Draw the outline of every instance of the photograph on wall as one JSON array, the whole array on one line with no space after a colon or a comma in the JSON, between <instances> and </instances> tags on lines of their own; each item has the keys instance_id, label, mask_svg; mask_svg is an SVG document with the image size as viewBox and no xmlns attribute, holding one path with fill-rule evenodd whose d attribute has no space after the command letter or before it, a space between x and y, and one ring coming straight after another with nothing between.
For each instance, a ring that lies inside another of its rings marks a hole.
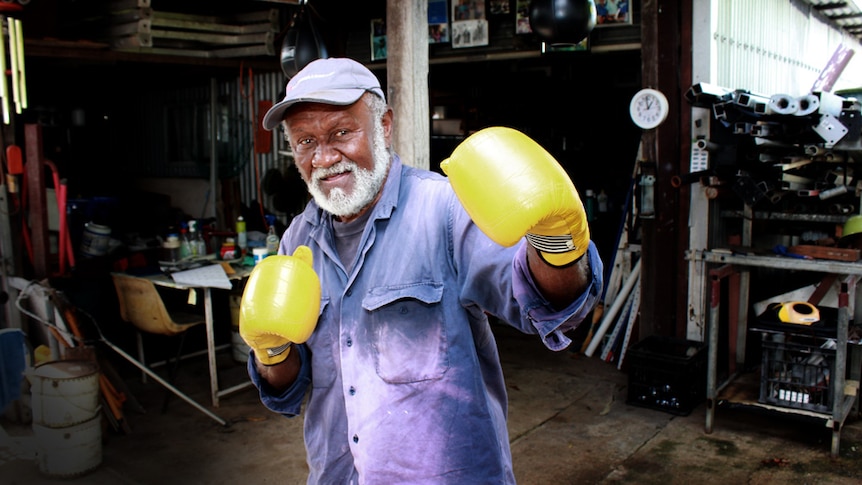
<instances>
[{"instance_id":1,"label":"photograph on wall","mask_svg":"<svg viewBox=\"0 0 862 485\"><path fill-rule=\"evenodd\" d=\"M516 0L516 34L528 34L532 33L529 16L529 8L530 0Z\"/></svg>"},{"instance_id":2,"label":"photograph on wall","mask_svg":"<svg viewBox=\"0 0 862 485\"><path fill-rule=\"evenodd\" d=\"M485 9L485 0L452 0L452 17L453 21L478 20L486 20Z\"/></svg>"},{"instance_id":3,"label":"photograph on wall","mask_svg":"<svg viewBox=\"0 0 862 485\"><path fill-rule=\"evenodd\" d=\"M595 0L597 19L597 26L628 25L632 24L630 9L630 5L633 0Z\"/></svg>"},{"instance_id":4,"label":"photograph on wall","mask_svg":"<svg viewBox=\"0 0 862 485\"><path fill-rule=\"evenodd\" d=\"M428 0L428 39L429 43L442 43L449 42L448 7L447 0Z\"/></svg>"},{"instance_id":5,"label":"photograph on wall","mask_svg":"<svg viewBox=\"0 0 862 485\"><path fill-rule=\"evenodd\" d=\"M490 14L494 15L503 14L510 14L510 0L489 0L489 8Z\"/></svg>"},{"instance_id":6,"label":"photograph on wall","mask_svg":"<svg viewBox=\"0 0 862 485\"><path fill-rule=\"evenodd\" d=\"M371 19L371 60L374 61L384 59L387 57L386 25L384 19Z\"/></svg>"},{"instance_id":7,"label":"photograph on wall","mask_svg":"<svg viewBox=\"0 0 862 485\"><path fill-rule=\"evenodd\" d=\"M451 36L452 48L459 48L489 45L488 44L489 33L485 10L485 0L453 0L452 5L452 17Z\"/></svg>"},{"instance_id":8,"label":"photograph on wall","mask_svg":"<svg viewBox=\"0 0 862 485\"><path fill-rule=\"evenodd\" d=\"M487 21L483 20L467 20L452 23L452 48L458 48L471 47L488 45L488 30Z\"/></svg>"}]
</instances>

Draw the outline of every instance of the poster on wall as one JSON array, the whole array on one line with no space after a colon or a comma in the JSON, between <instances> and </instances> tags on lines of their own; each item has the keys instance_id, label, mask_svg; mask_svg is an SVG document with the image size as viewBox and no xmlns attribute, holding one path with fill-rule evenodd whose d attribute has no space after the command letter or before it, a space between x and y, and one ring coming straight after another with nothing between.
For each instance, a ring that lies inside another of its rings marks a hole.
<instances>
[{"instance_id":1,"label":"poster on wall","mask_svg":"<svg viewBox=\"0 0 862 485\"><path fill-rule=\"evenodd\" d=\"M387 55L386 25L384 19L371 19L371 35L370 39L371 45L371 60L373 61L385 59Z\"/></svg>"},{"instance_id":2,"label":"poster on wall","mask_svg":"<svg viewBox=\"0 0 862 485\"><path fill-rule=\"evenodd\" d=\"M530 0L516 0L516 34L528 34L532 33L529 16L529 8Z\"/></svg>"},{"instance_id":3,"label":"poster on wall","mask_svg":"<svg viewBox=\"0 0 862 485\"><path fill-rule=\"evenodd\" d=\"M489 0L489 6L490 14L494 15L503 14L510 14L510 0Z\"/></svg>"},{"instance_id":4,"label":"poster on wall","mask_svg":"<svg viewBox=\"0 0 862 485\"><path fill-rule=\"evenodd\" d=\"M451 40L453 48L461 48L488 45L489 33L485 10L485 0L452 0L452 25Z\"/></svg>"},{"instance_id":5,"label":"poster on wall","mask_svg":"<svg viewBox=\"0 0 862 485\"><path fill-rule=\"evenodd\" d=\"M628 25L632 24L630 9L630 5L633 0L595 0L597 19L597 26Z\"/></svg>"},{"instance_id":6,"label":"poster on wall","mask_svg":"<svg viewBox=\"0 0 862 485\"><path fill-rule=\"evenodd\" d=\"M442 43L449 42L448 6L446 0L428 0L428 43Z\"/></svg>"}]
</instances>

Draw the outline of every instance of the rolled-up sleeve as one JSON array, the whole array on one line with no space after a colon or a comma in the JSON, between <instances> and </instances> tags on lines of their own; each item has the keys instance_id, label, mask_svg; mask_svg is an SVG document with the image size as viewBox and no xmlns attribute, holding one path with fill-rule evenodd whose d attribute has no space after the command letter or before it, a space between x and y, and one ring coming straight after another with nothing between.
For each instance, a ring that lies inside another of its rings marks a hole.
<instances>
[{"instance_id":1,"label":"rolled-up sleeve","mask_svg":"<svg viewBox=\"0 0 862 485\"><path fill-rule=\"evenodd\" d=\"M299 415L301 411L301 406L307 389L311 382L311 359L310 352L306 345L294 345L293 349L299 351L301 362L300 372L296 380L288 389L279 393L264 381L257 370L253 351L250 351L248 363L248 373L253 383L259 391L261 402L270 410L288 417L293 417Z\"/></svg>"},{"instance_id":2,"label":"rolled-up sleeve","mask_svg":"<svg viewBox=\"0 0 862 485\"><path fill-rule=\"evenodd\" d=\"M514 259L513 285L514 295L521 307L522 317L531 321L546 347L555 351L563 350L571 344L571 339L563 334L577 327L591 312L600 300L603 284L603 264L595 245L591 240L587 253L591 275L591 280L585 291L567 307L561 310L555 310L539 291L530 273L526 257L526 245L521 245Z\"/></svg>"}]
</instances>

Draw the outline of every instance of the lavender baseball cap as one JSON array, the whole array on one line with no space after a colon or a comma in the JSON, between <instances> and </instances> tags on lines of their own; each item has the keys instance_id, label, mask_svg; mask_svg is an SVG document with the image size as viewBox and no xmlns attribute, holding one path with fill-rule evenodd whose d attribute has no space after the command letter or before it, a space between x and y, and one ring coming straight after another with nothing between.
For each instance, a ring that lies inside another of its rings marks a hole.
<instances>
[{"instance_id":1,"label":"lavender baseball cap","mask_svg":"<svg viewBox=\"0 0 862 485\"><path fill-rule=\"evenodd\" d=\"M349 58L326 58L315 60L307 65L287 82L285 98L268 110L263 119L263 127L268 130L272 130L283 120L285 111L296 103L309 102L337 105L349 105L355 102L368 90L386 100L379 82L375 75L363 65Z\"/></svg>"}]
</instances>

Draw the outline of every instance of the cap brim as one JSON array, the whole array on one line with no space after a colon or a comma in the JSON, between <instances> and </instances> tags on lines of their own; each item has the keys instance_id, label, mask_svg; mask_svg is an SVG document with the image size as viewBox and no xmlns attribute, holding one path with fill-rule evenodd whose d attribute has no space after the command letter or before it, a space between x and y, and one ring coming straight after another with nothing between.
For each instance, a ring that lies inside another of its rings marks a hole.
<instances>
[{"instance_id":1,"label":"cap brim","mask_svg":"<svg viewBox=\"0 0 862 485\"><path fill-rule=\"evenodd\" d=\"M357 101L366 91L365 89L339 89L335 90L326 90L308 93L299 98L286 98L272 107L265 115L262 122L263 126L266 130L271 130L277 126L284 119L284 115L287 109L298 103L318 103L334 105L350 105Z\"/></svg>"}]
</instances>

